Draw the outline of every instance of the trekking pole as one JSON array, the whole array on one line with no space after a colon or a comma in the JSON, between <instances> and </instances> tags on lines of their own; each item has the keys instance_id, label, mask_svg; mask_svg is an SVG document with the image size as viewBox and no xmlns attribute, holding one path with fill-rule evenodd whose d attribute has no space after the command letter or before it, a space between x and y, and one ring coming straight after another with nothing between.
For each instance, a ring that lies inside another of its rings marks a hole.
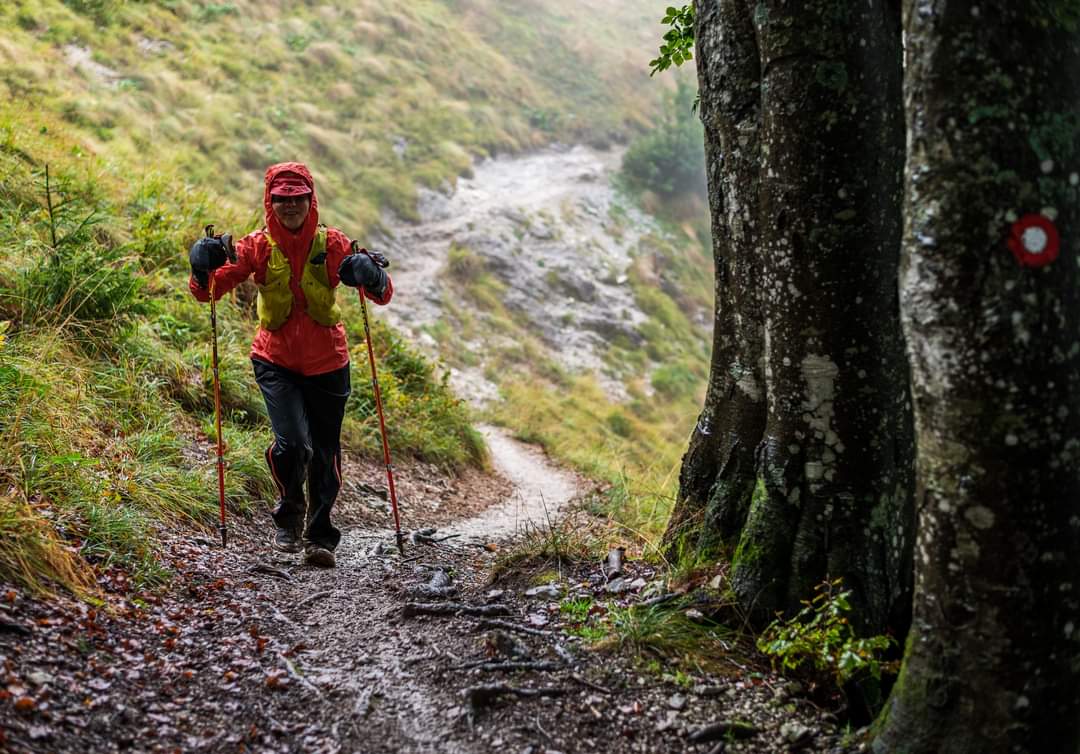
<instances>
[{"instance_id":1,"label":"trekking pole","mask_svg":"<svg viewBox=\"0 0 1080 754\"><path fill-rule=\"evenodd\" d=\"M214 390L217 455L218 488L219 494L220 520L218 528L221 538L223 548L227 547L227 532L225 514L224 457L221 410L221 398L219 372L218 345L216 315L215 280L214 272L212 269L209 274L209 289L211 312L212 346L212 367ZM213 225L206 225L205 232L207 237L213 237Z\"/></svg>"},{"instance_id":2,"label":"trekking pole","mask_svg":"<svg viewBox=\"0 0 1080 754\"><path fill-rule=\"evenodd\" d=\"M219 529L223 548L227 547L227 533L225 517L224 458L222 431L220 388L218 361L215 290L214 279L212 272L209 285L211 308L211 319L213 347L212 352L212 366L214 386L217 451L217 463L220 517Z\"/></svg>"},{"instance_id":3,"label":"trekking pole","mask_svg":"<svg viewBox=\"0 0 1080 754\"><path fill-rule=\"evenodd\" d=\"M360 285L360 299L373 389L379 421L388 483L388 487L395 528L397 546L400 554L404 555L403 539L401 530L399 514L394 483L393 472L383 410L381 400L380 388L378 382L366 301L365 289ZM381 267L388 267L389 263L382 257L368 254L369 258ZM357 241L353 241L352 249L355 254L361 250Z\"/></svg>"}]
</instances>

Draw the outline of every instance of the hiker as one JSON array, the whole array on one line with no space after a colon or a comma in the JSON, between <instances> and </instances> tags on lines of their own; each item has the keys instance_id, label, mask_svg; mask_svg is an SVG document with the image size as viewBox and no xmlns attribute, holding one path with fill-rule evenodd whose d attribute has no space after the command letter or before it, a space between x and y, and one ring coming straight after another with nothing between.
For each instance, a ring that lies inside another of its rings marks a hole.
<instances>
[{"instance_id":1,"label":"hiker","mask_svg":"<svg viewBox=\"0 0 1080 754\"><path fill-rule=\"evenodd\" d=\"M234 249L229 235L199 239L191 248L189 256L192 272L189 287L198 301L209 302L211 274L215 297L219 298L252 275L258 287L257 309L260 323L251 350L255 379L263 395L275 438L265 454L279 497L272 515L276 528L274 547L285 552L304 552L305 563L333 568L341 532L331 524L330 512L341 485L340 431L350 387L349 352L335 294L338 283L353 287L361 286L369 299L379 305L389 303L394 289L387 273L364 251L352 254L350 240L339 230L320 225L313 179L305 164L292 162L273 165L265 171L265 227L237 241Z\"/></svg>"}]
</instances>

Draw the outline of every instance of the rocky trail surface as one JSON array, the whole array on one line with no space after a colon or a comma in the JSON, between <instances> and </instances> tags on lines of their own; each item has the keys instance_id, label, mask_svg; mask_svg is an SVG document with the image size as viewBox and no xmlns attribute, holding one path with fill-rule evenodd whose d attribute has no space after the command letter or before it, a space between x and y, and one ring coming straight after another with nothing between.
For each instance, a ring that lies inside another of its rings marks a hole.
<instances>
[{"instance_id":1,"label":"rocky trail surface","mask_svg":"<svg viewBox=\"0 0 1080 754\"><path fill-rule=\"evenodd\" d=\"M347 493L341 503L346 529L335 570L322 570L300 564L299 557L270 551L266 521L248 521L235 528L228 551L206 538L163 533L168 562L178 575L168 590L134 592L124 572L110 571L102 581L105 602L99 609L74 600L37 601L5 586L0 598L0 750L18 752L524 752L828 751L838 740L820 709L794 696L784 680L733 662L729 672L678 678L646 671L632 653L588 650L571 630L574 621L559 608L564 599L587 599L610 606L638 602L661 587L652 565L630 562L621 576L604 573L600 562L565 561L560 583L543 585L511 569L495 569L514 550L509 535L545 537L546 523L584 489L581 480L551 465L542 454L488 427L495 468L507 468L510 481L475 490L487 504L485 511L437 529L412 529L404 558L398 555L381 509L362 493ZM357 475L376 473L366 465Z\"/></svg>"},{"instance_id":2,"label":"rocky trail surface","mask_svg":"<svg viewBox=\"0 0 1080 754\"><path fill-rule=\"evenodd\" d=\"M622 383L608 375L602 354L617 338L636 343L641 338L636 329L647 317L637 306L628 283L628 270L643 235L656 229L653 220L619 197L611 182L621 162L621 149L602 151L579 145L572 148L557 146L523 157L502 156L477 163L471 176L459 178L455 190L420 190L418 206L419 221L411 224L392 217L385 218L386 235L373 240L394 260L395 302L386 315L432 354L437 350L431 331L460 300L460 292L446 271L451 245L471 251L504 288L501 299L507 310L517 315L565 367L594 372L611 395L623 395ZM491 400L497 395L496 386L484 376L483 364L452 369L453 386L476 403ZM478 355L515 346L511 337L490 331L457 347Z\"/></svg>"}]
</instances>

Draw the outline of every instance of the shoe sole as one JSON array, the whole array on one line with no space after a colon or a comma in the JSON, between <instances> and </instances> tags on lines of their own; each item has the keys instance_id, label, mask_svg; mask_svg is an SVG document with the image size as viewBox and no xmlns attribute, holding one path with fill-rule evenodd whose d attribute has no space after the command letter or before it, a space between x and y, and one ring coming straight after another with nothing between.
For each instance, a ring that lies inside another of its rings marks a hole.
<instances>
[{"instance_id":1,"label":"shoe sole","mask_svg":"<svg viewBox=\"0 0 1080 754\"><path fill-rule=\"evenodd\" d=\"M336 564L336 560L332 553L323 554L319 553L316 554L304 554L304 563L322 568L333 568Z\"/></svg>"},{"instance_id":2,"label":"shoe sole","mask_svg":"<svg viewBox=\"0 0 1080 754\"><path fill-rule=\"evenodd\" d=\"M272 548L279 552L293 554L301 552L302 548L299 544L291 545L285 545L275 542L272 544Z\"/></svg>"}]
</instances>

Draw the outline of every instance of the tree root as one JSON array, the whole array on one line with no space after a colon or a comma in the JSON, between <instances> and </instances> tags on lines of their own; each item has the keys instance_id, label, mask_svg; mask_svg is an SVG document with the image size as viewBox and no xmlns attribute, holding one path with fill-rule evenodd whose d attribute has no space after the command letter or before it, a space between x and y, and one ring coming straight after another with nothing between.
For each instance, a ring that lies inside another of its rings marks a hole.
<instances>
[{"instance_id":1,"label":"tree root","mask_svg":"<svg viewBox=\"0 0 1080 754\"><path fill-rule=\"evenodd\" d=\"M531 670L548 672L558 670L564 667L561 663L546 661L514 661L492 662L484 660L457 665L457 669L479 669L485 671L502 671Z\"/></svg>"},{"instance_id":2,"label":"tree root","mask_svg":"<svg viewBox=\"0 0 1080 754\"><path fill-rule=\"evenodd\" d=\"M565 695L568 689L558 687L542 688L537 689L517 688L500 684L495 685L486 685L467 688L462 692L465 696L470 708L474 713L485 707L490 705L499 697L505 695L512 695L521 698L554 697Z\"/></svg>"},{"instance_id":3,"label":"tree root","mask_svg":"<svg viewBox=\"0 0 1080 754\"><path fill-rule=\"evenodd\" d=\"M428 603L406 602L403 608L403 617L408 618L423 614L444 616L467 615L489 616L496 615L507 615L511 614L510 608L503 604L497 604L477 606L460 603Z\"/></svg>"},{"instance_id":4,"label":"tree root","mask_svg":"<svg viewBox=\"0 0 1080 754\"><path fill-rule=\"evenodd\" d=\"M487 618L476 621L478 626L486 628L500 628L530 635L538 636L547 638L552 636L552 632L531 628L506 621L496 619Z\"/></svg>"}]
</instances>

